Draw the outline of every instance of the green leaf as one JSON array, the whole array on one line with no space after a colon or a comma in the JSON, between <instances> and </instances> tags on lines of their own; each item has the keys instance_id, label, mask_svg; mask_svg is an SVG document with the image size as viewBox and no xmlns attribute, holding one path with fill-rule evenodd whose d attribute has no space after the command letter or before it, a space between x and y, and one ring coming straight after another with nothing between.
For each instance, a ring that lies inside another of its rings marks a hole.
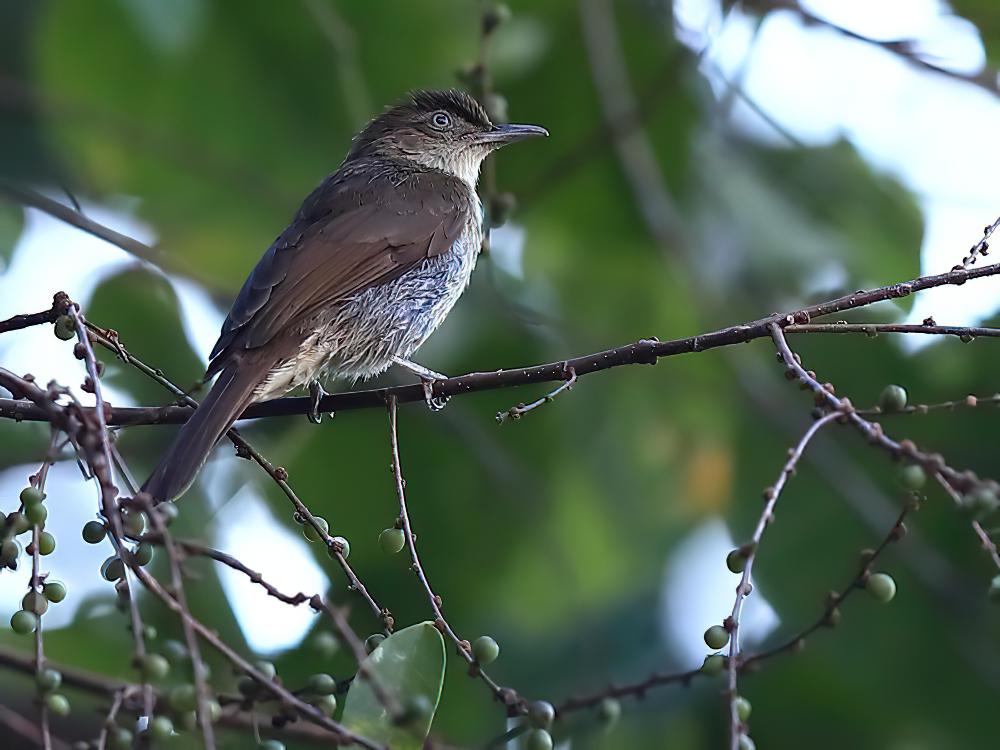
<instances>
[{"instance_id":1,"label":"green leaf","mask_svg":"<svg viewBox=\"0 0 1000 750\"><path fill-rule=\"evenodd\" d=\"M342 719L345 726L360 735L398 750L419 750L429 732L440 696L445 670L445 649L442 636L431 622L423 622L393 633L364 661L372 672L376 681L393 695L404 707L422 704L433 708L418 716L404 726L397 726L366 680L356 679L349 690Z\"/></svg>"},{"instance_id":2,"label":"green leaf","mask_svg":"<svg viewBox=\"0 0 1000 750\"><path fill-rule=\"evenodd\" d=\"M14 248L22 232L24 223L23 211L21 207L10 203L0 203L0 272L4 271L12 258Z\"/></svg>"}]
</instances>

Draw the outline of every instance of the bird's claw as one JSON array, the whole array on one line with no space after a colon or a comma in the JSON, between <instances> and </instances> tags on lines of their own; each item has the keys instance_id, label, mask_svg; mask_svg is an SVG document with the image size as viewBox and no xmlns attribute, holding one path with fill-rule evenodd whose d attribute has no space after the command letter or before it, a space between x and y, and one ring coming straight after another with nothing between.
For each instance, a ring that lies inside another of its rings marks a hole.
<instances>
[{"instance_id":1,"label":"bird's claw","mask_svg":"<svg viewBox=\"0 0 1000 750\"><path fill-rule=\"evenodd\" d=\"M436 379L421 377L421 383L426 404L430 410L435 412L440 411L445 407L450 399L450 396L434 396L433 391L433 385Z\"/></svg>"},{"instance_id":2,"label":"bird's claw","mask_svg":"<svg viewBox=\"0 0 1000 750\"><path fill-rule=\"evenodd\" d=\"M311 400L310 406L310 410L306 415L309 421L314 424L320 424L322 420L322 413L319 408L322 398L328 394L317 379L309 384L309 392Z\"/></svg>"}]
</instances>

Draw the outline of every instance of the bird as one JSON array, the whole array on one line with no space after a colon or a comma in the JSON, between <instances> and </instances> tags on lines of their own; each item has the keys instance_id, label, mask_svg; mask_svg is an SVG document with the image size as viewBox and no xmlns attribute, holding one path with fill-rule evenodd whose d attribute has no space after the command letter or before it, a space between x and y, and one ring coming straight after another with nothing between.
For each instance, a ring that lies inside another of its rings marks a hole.
<instances>
[{"instance_id":1,"label":"bird","mask_svg":"<svg viewBox=\"0 0 1000 750\"><path fill-rule=\"evenodd\" d=\"M189 489L214 447L248 405L307 386L312 397L311 420L318 422L323 379L370 379L396 364L411 371L423 381L429 404L433 405L429 383L444 376L409 360L413 354L442 323L468 285L483 240L483 208L476 189L482 163L492 151L514 142L549 134L543 127L521 124L494 124L478 101L466 93L453 90L414 90L406 99L385 109L356 134L342 163L306 197L289 225L273 242L249 274L234 301L209 358L205 381L215 377L215 382L140 489L156 502L176 499Z\"/></svg>"}]
</instances>

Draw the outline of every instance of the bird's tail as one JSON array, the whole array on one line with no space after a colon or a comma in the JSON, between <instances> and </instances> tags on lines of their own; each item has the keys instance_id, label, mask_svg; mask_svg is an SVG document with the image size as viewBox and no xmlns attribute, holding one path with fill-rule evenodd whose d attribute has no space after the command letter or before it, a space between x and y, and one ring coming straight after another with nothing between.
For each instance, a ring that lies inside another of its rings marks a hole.
<instances>
[{"instance_id":1,"label":"bird's tail","mask_svg":"<svg viewBox=\"0 0 1000 750\"><path fill-rule=\"evenodd\" d=\"M142 487L156 502L175 499L188 489L219 439L225 434L252 399L254 390L260 381L260 371L253 367L240 367L238 361L226 367L192 416L183 426L170 447Z\"/></svg>"}]
</instances>

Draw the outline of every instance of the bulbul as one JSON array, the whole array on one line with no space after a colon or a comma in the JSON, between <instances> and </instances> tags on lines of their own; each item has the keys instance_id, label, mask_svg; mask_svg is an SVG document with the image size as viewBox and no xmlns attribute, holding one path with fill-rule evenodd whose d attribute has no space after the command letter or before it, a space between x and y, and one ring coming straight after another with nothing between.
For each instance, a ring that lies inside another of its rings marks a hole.
<instances>
[{"instance_id":1,"label":"bulbul","mask_svg":"<svg viewBox=\"0 0 1000 750\"><path fill-rule=\"evenodd\" d=\"M483 211L476 189L481 163L494 149L529 137L548 135L543 128L531 125L494 125L475 99L459 91L415 91L406 102L388 108L356 135L344 162L305 199L291 224L278 236L248 276L232 306L210 357L206 378L219 377L142 488L157 502L178 497L189 487L213 448L249 404L281 396L300 386L308 386L314 398L314 420L324 374L351 380L373 377L397 363L427 379L437 375L408 359L443 321L467 286L481 246Z\"/></svg>"}]
</instances>

